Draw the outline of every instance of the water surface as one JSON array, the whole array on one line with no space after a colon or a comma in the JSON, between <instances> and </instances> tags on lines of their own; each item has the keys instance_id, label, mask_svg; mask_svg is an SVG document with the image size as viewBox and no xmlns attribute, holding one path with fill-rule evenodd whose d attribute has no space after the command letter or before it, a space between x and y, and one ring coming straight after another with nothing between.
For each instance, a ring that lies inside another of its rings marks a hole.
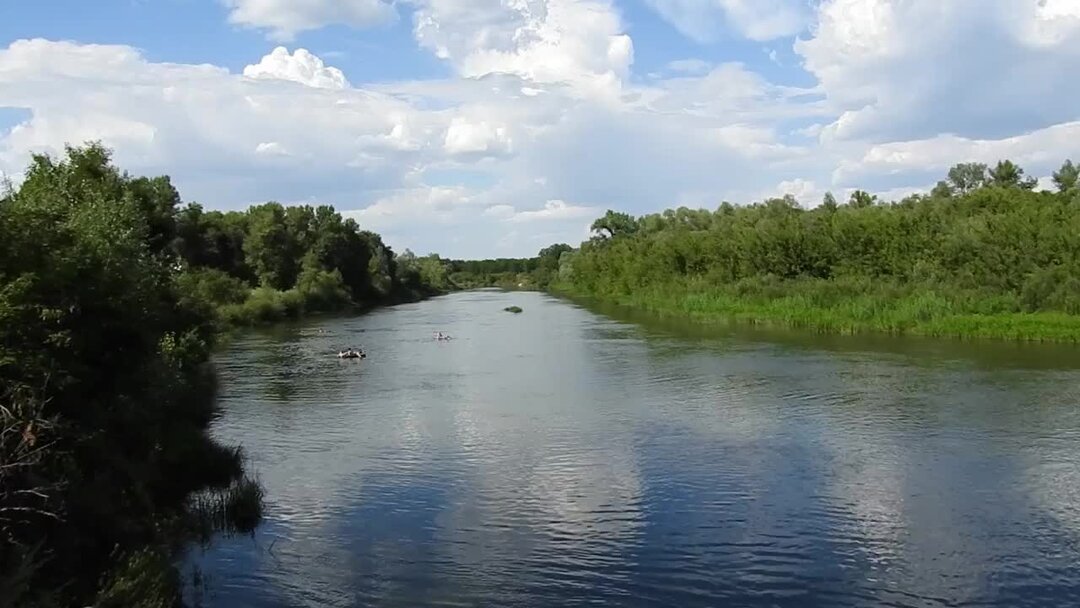
<instances>
[{"instance_id":1,"label":"water surface","mask_svg":"<svg viewBox=\"0 0 1080 608\"><path fill-rule=\"evenodd\" d=\"M267 520L254 537L225 539L191 558L203 575L201 604L216 607L353 606L1064 606L1080 604L1080 353L1073 347L883 338L844 338L647 323L619 311L607 316L540 294L479 291L377 311L363 317L327 320L245 335L219 356L224 414L213 427L218 437L243 444L268 494ZM346 346L363 346L371 356L362 362L337 360L331 353ZM437 329L455 336L449 343L431 339ZM523 315L501 312L513 303L524 308Z\"/></svg>"}]
</instances>

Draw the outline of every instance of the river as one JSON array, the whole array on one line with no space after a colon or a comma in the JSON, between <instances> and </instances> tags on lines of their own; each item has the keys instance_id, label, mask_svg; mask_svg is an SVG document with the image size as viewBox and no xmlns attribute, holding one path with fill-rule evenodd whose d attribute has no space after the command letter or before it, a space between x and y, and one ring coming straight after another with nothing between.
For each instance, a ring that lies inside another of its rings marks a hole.
<instances>
[{"instance_id":1,"label":"river","mask_svg":"<svg viewBox=\"0 0 1080 608\"><path fill-rule=\"evenodd\" d=\"M197 601L209 607L362 606L911 606L1080 606L1080 351L1074 347L888 338L825 337L799 333L697 328L601 314L543 294L474 291L386 309L355 318L322 320L243 335L218 357L223 407L213 433L229 442L242 443L268 495L266 521L254 535L222 539L191 556L186 566L201 573ZM346 346L362 346L370 355L365 361L340 361L331 354ZM448 343L432 340L437 329L454 336ZM509 304L523 307L522 315L502 312Z\"/></svg>"}]
</instances>

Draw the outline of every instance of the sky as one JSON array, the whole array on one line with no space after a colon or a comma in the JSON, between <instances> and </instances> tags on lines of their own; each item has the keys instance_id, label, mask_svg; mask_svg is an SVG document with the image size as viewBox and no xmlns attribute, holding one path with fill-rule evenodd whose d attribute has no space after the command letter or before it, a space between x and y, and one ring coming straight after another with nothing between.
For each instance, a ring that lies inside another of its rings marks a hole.
<instances>
[{"instance_id":1,"label":"sky","mask_svg":"<svg viewBox=\"0 0 1080 608\"><path fill-rule=\"evenodd\" d=\"M610 208L638 215L678 206L714 208L726 200L740 205L791 193L805 208L817 205L827 190L842 199L857 188L891 199L928 189L956 162L1014 160L1043 182L1066 159L1080 157L1080 0L260 0L0 0L0 176L17 183L32 153L61 153L65 144L99 140L112 149L116 163L135 175L170 175L184 199L214 209L238 209L271 200L287 204L330 204L397 248L461 258L533 255L550 243L583 241L593 220Z\"/></svg>"}]
</instances>

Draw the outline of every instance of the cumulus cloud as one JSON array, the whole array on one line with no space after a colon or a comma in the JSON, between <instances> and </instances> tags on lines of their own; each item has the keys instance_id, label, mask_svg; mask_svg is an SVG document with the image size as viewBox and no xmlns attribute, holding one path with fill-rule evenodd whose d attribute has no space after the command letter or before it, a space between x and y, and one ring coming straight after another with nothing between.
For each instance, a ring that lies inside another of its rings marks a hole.
<instances>
[{"instance_id":1,"label":"cumulus cloud","mask_svg":"<svg viewBox=\"0 0 1080 608\"><path fill-rule=\"evenodd\" d=\"M983 0L974 11L972 3L911 0L900 3L887 0L826 0L818 6L813 36L795 43L795 48L840 116L822 133L826 138L886 141L901 138L921 139L945 132L971 138L999 138L1078 118L1074 101L1080 94L1080 80L1074 76L1080 68L1080 5L1070 0Z\"/></svg>"},{"instance_id":2,"label":"cumulus cloud","mask_svg":"<svg viewBox=\"0 0 1080 608\"><path fill-rule=\"evenodd\" d=\"M1077 153L1076 142L1080 141L1080 121L1073 121L1012 137L993 140L968 139L946 134L926 139L879 144L868 148L862 156L843 161L836 171L835 181L848 183L871 178L875 175L893 173L915 174L942 173L942 169L958 162L979 162L990 164L1003 159L1010 159L1024 167L1034 176L1046 175L1059 167L1063 160Z\"/></svg>"},{"instance_id":3,"label":"cumulus cloud","mask_svg":"<svg viewBox=\"0 0 1080 608\"><path fill-rule=\"evenodd\" d=\"M776 159L789 158L808 153L805 148L780 143L773 129L768 127L743 124L732 124L721 127L714 130L717 140L723 145L734 151L739 152L746 156L764 159L771 158Z\"/></svg>"},{"instance_id":4,"label":"cumulus cloud","mask_svg":"<svg viewBox=\"0 0 1080 608\"><path fill-rule=\"evenodd\" d=\"M463 209L476 203L475 194L462 187L432 187L424 186L394 192L361 209L342 212L344 216L354 218L363 226L379 229L398 226L420 220L427 222L449 223L456 219Z\"/></svg>"},{"instance_id":5,"label":"cumulus cloud","mask_svg":"<svg viewBox=\"0 0 1080 608\"><path fill-rule=\"evenodd\" d=\"M732 30L740 36L754 41L766 41L792 35L804 30L808 23L809 17L806 0L647 0L648 4L662 17L685 35L699 42L712 42L723 36L725 30Z\"/></svg>"},{"instance_id":6,"label":"cumulus cloud","mask_svg":"<svg viewBox=\"0 0 1080 608\"><path fill-rule=\"evenodd\" d=\"M618 86L627 75L633 58L633 47L630 37L624 33L619 16L606 0L546 0L494 3L481 0L420 0L414 16L414 34L419 44L452 64L463 77L476 77L500 73L513 74L540 83L570 83L578 91L591 94L605 93Z\"/></svg>"},{"instance_id":7,"label":"cumulus cloud","mask_svg":"<svg viewBox=\"0 0 1080 608\"><path fill-rule=\"evenodd\" d=\"M397 16L391 4L376 0L221 0L229 10L229 22L238 25L266 30L272 39L291 42L299 32L317 29L332 24L341 23L356 27L367 27L393 21Z\"/></svg>"},{"instance_id":8,"label":"cumulus cloud","mask_svg":"<svg viewBox=\"0 0 1080 608\"><path fill-rule=\"evenodd\" d=\"M824 193L820 191L816 184L812 181L800 178L790 180L786 180L777 185L775 189L761 198L765 199L775 197L779 198L790 195L797 201L806 207L813 207L820 201Z\"/></svg>"},{"instance_id":9,"label":"cumulus cloud","mask_svg":"<svg viewBox=\"0 0 1080 608\"><path fill-rule=\"evenodd\" d=\"M473 122L461 117L456 117L451 122L447 130L444 142L444 147L447 152L454 155L471 154L497 154L509 152L511 143L506 126L492 124L486 121Z\"/></svg>"},{"instance_id":10,"label":"cumulus cloud","mask_svg":"<svg viewBox=\"0 0 1080 608\"><path fill-rule=\"evenodd\" d=\"M243 75L250 78L287 80L315 88L344 89L350 86L342 71L337 68L326 66L322 60L305 49L297 49L291 56L285 47L277 47L269 54L263 57L259 63L246 66L243 71Z\"/></svg>"},{"instance_id":11,"label":"cumulus cloud","mask_svg":"<svg viewBox=\"0 0 1080 608\"><path fill-rule=\"evenodd\" d=\"M167 172L188 185L185 194L194 198L239 204L264 199L339 194L330 189L341 173L351 173L347 189L399 186L404 171L414 164L432 162L441 157L440 146L420 143L413 150L387 147L378 138L395 135L394 129L408 116L420 138L428 131L436 138L448 125L448 116L419 110L391 94L347 88L330 90L302 87L276 79L243 77L213 66L151 63L130 47L30 40L18 41L0 51L0 107L28 108L31 115L0 140L0 166L9 173L19 172L33 152L62 152L64 144L99 139L116 150L117 161L132 171ZM287 151L295 162L260 176L260 158Z\"/></svg>"}]
</instances>

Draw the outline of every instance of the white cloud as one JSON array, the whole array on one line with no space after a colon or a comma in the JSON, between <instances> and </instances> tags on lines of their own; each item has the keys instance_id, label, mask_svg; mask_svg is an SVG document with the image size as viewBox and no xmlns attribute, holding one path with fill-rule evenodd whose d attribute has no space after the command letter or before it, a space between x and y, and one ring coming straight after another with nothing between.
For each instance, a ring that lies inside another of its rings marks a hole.
<instances>
[{"instance_id":1,"label":"white cloud","mask_svg":"<svg viewBox=\"0 0 1080 608\"><path fill-rule=\"evenodd\" d=\"M791 195L804 206L809 207L815 206L819 202L824 193L820 191L816 184L812 181L800 178L790 180L786 180L777 185L775 191L768 196L762 198L781 197L787 195Z\"/></svg>"},{"instance_id":2,"label":"white cloud","mask_svg":"<svg viewBox=\"0 0 1080 608\"><path fill-rule=\"evenodd\" d=\"M342 23L355 27L367 27L393 21L397 16L391 4L376 0L221 0L229 10L229 22L237 25L267 30L271 38L282 41L292 41L299 32L317 29L333 24Z\"/></svg>"},{"instance_id":3,"label":"white cloud","mask_svg":"<svg viewBox=\"0 0 1080 608\"><path fill-rule=\"evenodd\" d=\"M826 0L818 6L813 36L796 42L795 48L840 116L822 135L834 139L886 141L902 137L920 139L948 131L970 138L998 138L1078 118L1074 101L1080 94L1080 81L1075 76L1080 67L1080 5L1073 1L982 0L976 9L971 3L910 0L900 3L887 0Z\"/></svg>"},{"instance_id":4,"label":"white cloud","mask_svg":"<svg viewBox=\"0 0 1080 608\"><path fill-rule=\"evenodd\" d=\"M808 24L809 13L805 0L647 0L648 4L683 34L699 42L711 42L720 38L726 29L734 29L740 36L757 41L765 41L788 36L801 32Z\"/></svg>"},{"instance_id":5,"label":"white cloud","mask_svg":"<svg viewBox=\"0 0 1080 608\"><path fill-rule=\"evenodd\" d=\"M595 209L589 207L572 205L560 200L548 200L542 209L517 212L508 219L514 223L522 223L539 221L578 219L590 217L596 213Z\"/></svg>"},{"instance_id":6,"label":"white cloud","mask_svg":"<svg viewBox=\"0 0 1080 608\"><path fill-rule=\"evenodd\" d=\"M513 216L517 212L513 206L504 204L500 204L498 205L494 205L487 208L483 211L482 215L486 217L491 217L501 219L505 219Z\"/></svg>"},{"instance_id":7,"label":"white cloud","mask_svg":"<svg viewBox=\"0 0 1080 608\"><path fill-rule=\"evenodd\" d=\"M212 66L151 63L130 47L19 40L0 52L0 107L28 108L31 115L0 140L0 166L9 173L20 172L32 152L62 152L64 144L99 139L116 150L116 161L131 171L168 172L187 186L187 197L239 204L267 198L286 199L335 194L333 183L354 194L357 189L400 185L402 173L414 165L439 161L441 145L387 146L377 139L389 134L408 117L409 124L416 124L417 137L440 137L450 118L439 113L423 112L390 94L352 89L313 89L271 79L242 77ZM266 175L258 174L259 158L283 151L294 156L289 167L275 166ZM346 184L339 177L351 164L357 168Z\"/></svg>"},{"instance_id":8,"label":"white cloud","mask_svg":"<svg viewBox=\"0 0 1080 608\"><path fill-rule=\"evenodd\" d=\"M624 33L619 16L606 0L538 0L494 3L486 0L421 0L414 16L414 34L420 45L452 63L463 77L478 77L495 73L513 74L538 83L569 83L579 92L591 94L607 94L626 77L633 58L631 38Z\"/></svg>"},{"instance_id":9,"label":"white cloud","mask_svg":"<svg viewBox=\"0 0 1080 608\"><path fill-rule=\"evenodd\" d=\"M297 49L291 56L285 47L277 47L257 64L249 65L244 68L243 75L250 78L287 80L315 88L344 89L350 86L343 73L338 68L326 66L322 60L305 49Z\"/></svg>"},{"instance_id":10,"label":"white cloud","mask_svg":"<svg viewBox=\"0 0 1080 608\"><path fill-rule=\"evenodd\" d=\"M812 97L817 94L812 90L776 86L740 63L726 63L717 66L704 75L671 78L641 92L639 104L661 113L677 112L716 119L722 126L753 121L764 124L787 118L826 115L828 110Z\"/></svg>"},{"instance_id":11,"label":"white cloud","mask_svg":"<svg viewBox=\"0 0 1080 608\"><path fill-rule=\"evenodd\" d=\"M271 156L288 156L289 154L287 150L280 144L276 142L262 142L257 145L255 150L256 154Z\"/></svg>"},{"instance_id":12,"label":"white cloud","mask_svg":"<svg viewBox=\"0 0 1080 608\"><path fill-rule=\"evenodd\" d=\"M442 223L452 222L461 212L463 208L475 204L475 194L462 187L431 187L423 186L392 193L379 199L365 208L342 212L343 216L354 218L363 226L379 229L398 226L418 221Z\"/></svg>"},{"instance_id":13,"label":"white cloud","mask_svg":"<svg viewBox=\"0 0 1080 608\"><path fill-rule=\"evenodd\" d=\"M771 158L775 159L788 158L808 153L806 149L781 143L777 139L776 135L771 128L744 124L732 124L714 129L715 136L720 143L732 150L753 158Z\"/></svg>"},{"instance_id":14,"label":"white cloud","mask_svg":"<svg viewBox=\"0 0 1080 608\"><path fill-rule=\"evenodd\" d=\"M1032 175L1045 175L1060 166L1064 159L1076 155L1080 134L1080 121L1061 124L1010 138L991 140L966 139L953 135L942 135L922 140L894 142L872 146L860 157L846 160L836 169L835 181L849 183L883 174L936 172L943 177L945 169L959 162L980 162L992 165L1000 160L1009 159L1024 167Z\"/></svg>"},{"instance_id":15,"label":"white cloud","mask_svg":"<svg viewBox=\"0 0 1080 608\"><path fill-rule=\"evenodd\" d=\"M456 117L451 122L447 130L444 142L444 149L451 154L495 154L506 153L510 151L511 143L506 126L494 125L486 121L471 122L461 117Z\"/></svg>"}]
</instances>

